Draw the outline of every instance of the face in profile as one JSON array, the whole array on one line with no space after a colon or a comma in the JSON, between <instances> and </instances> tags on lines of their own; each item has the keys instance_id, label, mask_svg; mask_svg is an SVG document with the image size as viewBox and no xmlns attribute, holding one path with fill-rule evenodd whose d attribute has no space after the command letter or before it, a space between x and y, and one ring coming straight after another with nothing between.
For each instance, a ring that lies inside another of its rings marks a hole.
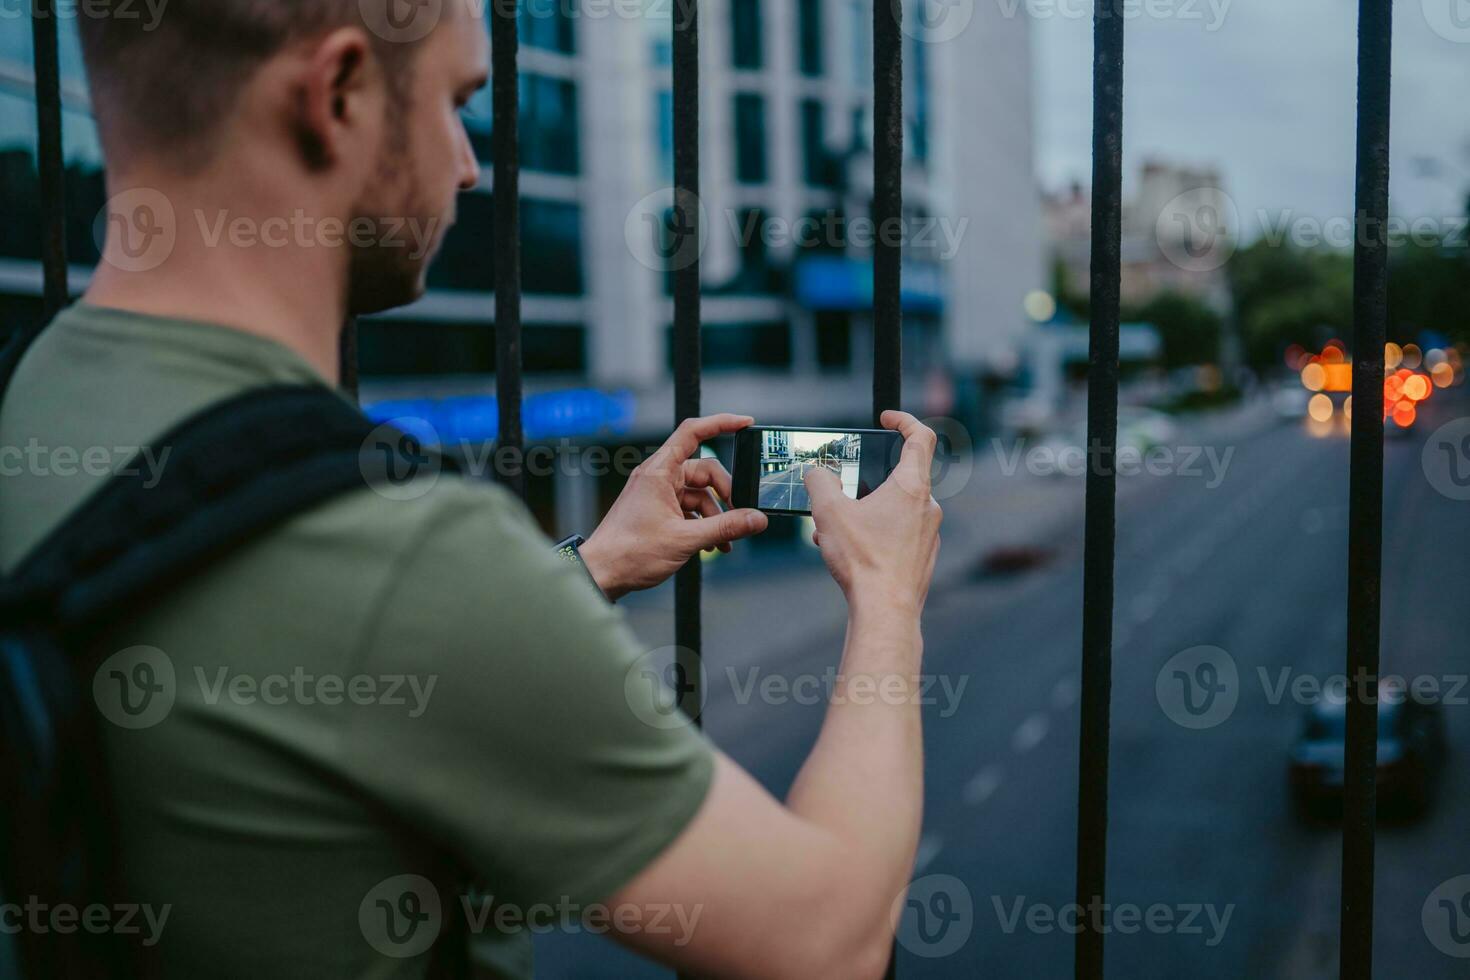
<instances>
[{"instance_id":1,"label":"face in profile","mask_svg":"<svg viewBox=\"0 0 1470 980\"><path fill-rule=\"evenodd\" d=\"M460 114L466 102L484 84L488 69L488 36L484 20L470 9L481 4L444 3L443 20L423 41L411 64L410 75L389 92L389 116L373 180L353 211L354 225L367 233L350 236L349 311L355 314L371 313L413 302L425 292L428 267L454 221L456 194L475 185L480 170Z\"/></svg>"}]
</instances>

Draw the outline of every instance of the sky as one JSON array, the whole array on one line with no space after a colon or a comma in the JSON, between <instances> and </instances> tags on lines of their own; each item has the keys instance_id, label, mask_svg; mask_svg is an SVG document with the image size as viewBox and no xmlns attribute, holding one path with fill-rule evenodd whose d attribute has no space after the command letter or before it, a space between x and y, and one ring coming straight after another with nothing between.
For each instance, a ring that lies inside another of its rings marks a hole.
<instances>
[{"instance_id":1,"label":"sky","mask_svg":"<svg viewBox=\"0 0 1470 980\"><path fill-rule=\"evenodd\" d=\"M1155 12L1128 21L1125 60L1125 180L1132 181L1145 158L1217 167L1239 211L1246 240L1259 233L1260 212L1321 220L1351 214L1354 188L1357 0L1147 0ZM1470 179L1470 0L1397 0L1395 14L1391 208L1409 218L1462 216ZM1036 81L1037 165L1044 188L1061 188L1074 179L1090 181L1092 4L1081 0L1019 0L1030 4ZM1441 175L1430 179L1415 172L1414 159L1427 156L1442 160ZM1017 0L974 0L1009 5Z\"/></svg>"}]
</instances>

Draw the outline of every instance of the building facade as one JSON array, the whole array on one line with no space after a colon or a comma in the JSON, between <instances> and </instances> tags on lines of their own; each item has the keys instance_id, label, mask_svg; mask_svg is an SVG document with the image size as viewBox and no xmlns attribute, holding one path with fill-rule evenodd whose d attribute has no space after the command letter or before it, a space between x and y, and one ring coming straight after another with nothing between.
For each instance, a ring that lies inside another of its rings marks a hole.
<instances>
[{"instance_id":1,"label":"building facade","mask_svg":"<svg viewBox=\"0 0 1470 980\"><path fill-rule=\"evenodd\" d=\"M704 406L799 425L864 424L871 403L872 183L872 0L700 0ZM690 0L649 0L642 6L577 0L523 0L521 22L521 210L527 437L644 445L669 428L672 411L671 278L656 246L672 197L671 26ZM957 411L955 392L990 365L1011 360L1026 322L1021 299L1045 281L1042 220L1032 161L1029 24L993 5L975 5L966 22L947 26L917 5L905 22L904 306L905 406L933 414ZM492 123L488 90L470 105L465 120L482 167L481 186L465 194L420 302L358 323L363 402L383 415L415 413L448 440L484 442L495 438ZM24 17L0 22L0 166L9 221L0 237L0 310L10 326L41 315L29 26ZM73 23L63 23L70 257L78 290L98 257L98 216L105 204L95 132L89 117ZM531 481L541 520L551 526L588 526L615 486L592 491L558 475Z\"/></svg>"}]
</instances>

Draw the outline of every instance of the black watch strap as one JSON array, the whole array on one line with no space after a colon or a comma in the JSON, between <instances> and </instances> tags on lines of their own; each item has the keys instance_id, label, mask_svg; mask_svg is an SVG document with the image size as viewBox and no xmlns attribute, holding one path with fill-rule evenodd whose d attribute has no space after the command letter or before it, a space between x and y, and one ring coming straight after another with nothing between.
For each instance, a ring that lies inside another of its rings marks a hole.
<instances>
[{"instance_id":1,"label":"black watch strap","mask_svg":"<svg viewBox=\"0 0 1470 980\"><path fill-rule=\"evenodd\" d=\"M574 534L554 544L554 549L557 556L580 567L586 575L588 580L600 596L610 601L588 569L580 554L579 548L586 540L581 534Z\"/></svg>"}]
</instances>

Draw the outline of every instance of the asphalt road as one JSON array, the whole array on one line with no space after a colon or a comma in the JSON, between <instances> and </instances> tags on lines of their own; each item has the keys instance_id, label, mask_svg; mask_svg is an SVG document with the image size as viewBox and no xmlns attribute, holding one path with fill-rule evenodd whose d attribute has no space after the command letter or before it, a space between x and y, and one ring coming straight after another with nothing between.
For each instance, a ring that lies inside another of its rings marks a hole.
<instances>
[{"instance_id":1,"label":"asphalt road","mask_svg":"<svg viewBox=\"0 0 1470 980\"><path fill-rule=\"evenodd\" d=\"M821 464L796 461L787 468L762 476L758 496L758 505L763 508L800 511L810 511L810 499L804 484L805 474L808 469Z\"/></svg>"},{"instance_id":2,"label":"asphalt road","mask_svg":"<svg viewBox=\"0 0 1470 980\"><path fill-rule=\"evenodd\" d=\"M1321 682L1342 671L1346 635L1347 439L1287 423L1217 449L1235 450L1220 485L1176 475L1130 477L1137 485L1119 501L1108 898L1138 911L1113 913L1106 951L1109 976L1123 978L1336 978L1340 836L1334 826L1305 824L1294 817L1285 792L1285 757L1306 709L1279 685L1304 675ZM1073 937L1055 922L1073 898L1077 772L1081 541L1078 524L1047 543L1051 560L1028 572L961 579L935 591L926 616L926 670L961 693L926 708L926 819L915 878L944 874L953 931L938 946L909 939L898 952L903 977L1063 978L1071 976ZM1436 492L1420 465L1424 442L1439 425L1470 412L1462 390L1430 401L1414 433L1386 444L1383 672L1436 679L1447 693L1470 671L1464 620L1470 581L1470 505ZM1448 879L1470 873L1470 782L1463 777L1470 749L1470 686L1444 711L1451 756L1438 797L1426 819L1379 828L1374 972L1382 978L1465 978L1470 964L1435 949L1421 917L1432 891ZM821 722L821 706L735 702L732 685L715 671L705 717L713 737L778 795L784 794ZM1171 720L1155 684L1172 656L1203 644L1223 649L1237 670L1236 707L1214 726L1194 730ZM601 939L555 936L539 939L540 977L666 977ZM783 673L820 672L832 662L837 638L774 658Z\"/></svg>"}]
</instances>

